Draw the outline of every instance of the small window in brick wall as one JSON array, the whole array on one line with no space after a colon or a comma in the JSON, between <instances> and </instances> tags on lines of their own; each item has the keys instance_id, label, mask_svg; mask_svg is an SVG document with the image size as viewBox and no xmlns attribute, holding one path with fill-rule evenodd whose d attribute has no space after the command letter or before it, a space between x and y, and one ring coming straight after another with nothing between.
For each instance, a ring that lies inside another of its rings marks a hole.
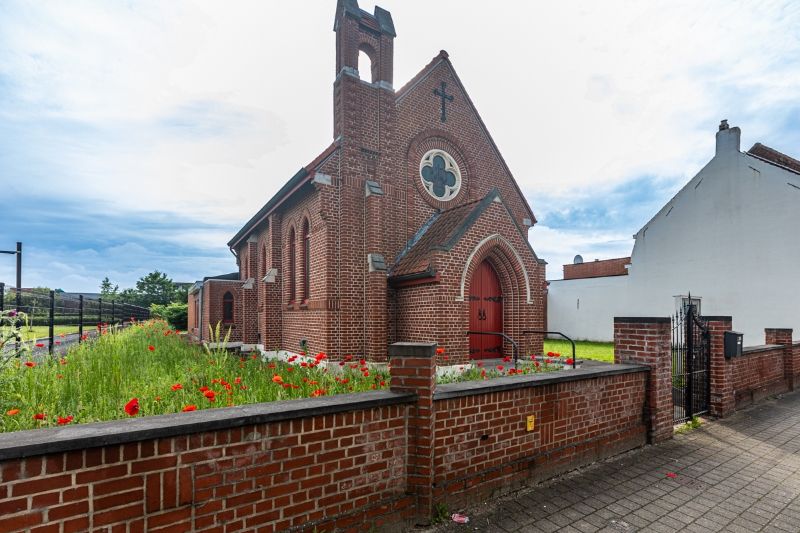
<instances>
[{"instance_id":1,"label":"small window in brick wall","mask_svg":"<svg viewBox=\"0 0 800 533\"><path fill-rule=\"evenodd\" d=\"M231 292L227 291L223 297L223 301L222 312L223 316L222 319L223 323L232 323L234 320L234 298Z\"/></svg>"}]
</instances>

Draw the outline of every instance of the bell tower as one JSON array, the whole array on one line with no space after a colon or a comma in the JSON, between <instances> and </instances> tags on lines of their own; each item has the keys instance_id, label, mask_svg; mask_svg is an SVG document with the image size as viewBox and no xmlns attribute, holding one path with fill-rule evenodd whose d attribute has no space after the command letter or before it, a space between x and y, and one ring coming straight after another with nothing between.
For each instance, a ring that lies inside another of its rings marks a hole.
<instances>
[{"instance_id":1,"label":"bell tower","mask_svg":"<svg viewBox=\"0 0 800 533\"><path fill-rule=\"evenodd\" d=\"M376 6L373 15L359 8L357 0L338 0L334 26L336 37L336 78L334 84L334 138L344 137L354 141L366 130L372 130L371 142L365 138L362 147L379 152L381 147L375 143L379 141L381 123L393 118L382 116L388 111L385 106L389 104L394 108L393 69L393 45L396 34L390 12ZM371 63L370 73L359 72L359 55L363 51Z\"/></svg>"}]
</instances>

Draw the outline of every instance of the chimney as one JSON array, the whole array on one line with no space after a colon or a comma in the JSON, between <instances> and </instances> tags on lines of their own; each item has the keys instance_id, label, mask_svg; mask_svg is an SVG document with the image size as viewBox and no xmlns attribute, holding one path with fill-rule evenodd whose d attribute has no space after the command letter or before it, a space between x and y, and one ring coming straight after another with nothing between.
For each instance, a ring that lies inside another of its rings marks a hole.
<instances>
[{"instance_id":1,"label":"chimney","mask_svg":"<svg viewBox=\"0 0 800 533\"><path fill-rule=\"evenodd\" d=\"M722 120L719 126L719 130L716 135L716 155L727 152L740 153L740 146L741 130L737 127L729 127L728 120Z\"/></svg>"}]
</instances>

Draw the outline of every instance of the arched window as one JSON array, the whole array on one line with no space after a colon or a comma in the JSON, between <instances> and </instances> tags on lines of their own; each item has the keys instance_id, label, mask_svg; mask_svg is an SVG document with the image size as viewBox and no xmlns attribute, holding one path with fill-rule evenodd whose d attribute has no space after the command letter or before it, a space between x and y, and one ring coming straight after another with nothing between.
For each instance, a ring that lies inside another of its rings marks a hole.
<instances>
[{"instance_id":1,"label":"arched window","mask_svg":"<svg viewBox=\"0 0 800 533\"><path fill-rule=\"evenodd\" d=\"M295 231L292 227L289 234L289 277L289 301L293 303L296 299L296 283L295 274L296 254Z\"/></svg>"},{"instance_id":2,"label":"arched window","mask_svg":"<svg viewBox=\"0 0 800 533\"><path fill-rule=\"evenodd\" d=\"M233 323L234 319L234 298L231 292L227 291L223 296L222 317L222 322L228 324Z\"/></svg>"},{"instance_id":3,"label":"arched window","mask_svg":"<svg viewBox=\"0 0 800 533\"><path fill-rule=\"evenodd\" d=\"M309 222L307 218L303 222L301 237L302 235L303 257L302 274L303 278L302 295L303 301L308 301L310 294L310 257L311 253L310 246L310 241Z\"/></svg>"}]
</instances>

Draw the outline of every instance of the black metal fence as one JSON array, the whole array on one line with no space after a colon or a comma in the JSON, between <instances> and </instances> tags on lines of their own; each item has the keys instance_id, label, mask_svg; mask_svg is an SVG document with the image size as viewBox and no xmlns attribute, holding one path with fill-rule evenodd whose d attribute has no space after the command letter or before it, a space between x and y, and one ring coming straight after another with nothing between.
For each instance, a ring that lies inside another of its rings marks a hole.
<instances>
[{"instance_id":1,"label":"black metal fence","mask_svg":"<svg viewBox=\"0 0 800 533\"><path fill-rule=\"evenodd\" d=\"M31 340L35 339L47 342L48 349L52 353L55 345L61 344L60 338L68 338L72 341L81 342L87 338L90 331L96 331L100 325L115 327L134 321L150 319L150 311L146 308L113 300L104 302L102 298L89 298L82 295L67 294L45 289L22 289L18 292L16 288L0 283L0 311L15 310L27 314L27 323L21 325L26 339Z\"/></svg>"},{"instance_id":2,"label":"black metal fence","mask_svg":"<svg viewBox=\"0 0 800 533\"><path fill-rule=\"evenodd\" d=\"M694 416L708 412L710 400L710 334L707 323L699 314L696 305L687 302L672 318L673 331L671 348L672 356L672 381L673 421L677 423L689 420Z\"/></svg>"}]
</instances>

